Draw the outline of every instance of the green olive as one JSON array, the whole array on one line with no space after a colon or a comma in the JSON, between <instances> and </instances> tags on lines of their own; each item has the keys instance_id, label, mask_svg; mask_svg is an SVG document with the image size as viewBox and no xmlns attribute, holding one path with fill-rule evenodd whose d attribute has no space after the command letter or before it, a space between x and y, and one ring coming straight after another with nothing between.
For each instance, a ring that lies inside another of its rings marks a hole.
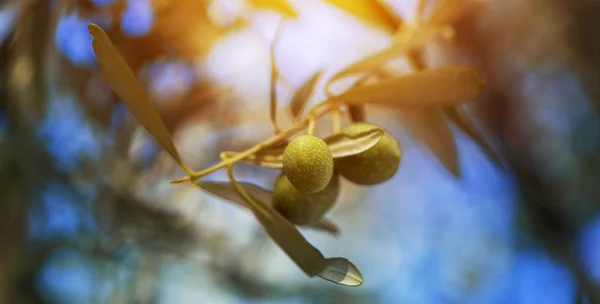
<instances>
[{"instance_id":1,"label":"green olive","mask_svg":"<svg viewBox=\"0 0 600 304\"><path fill-rule=\"evenodd\" d=\"M334 204L339 194L340 187L339 176L334 175L327 186L322 191L309 194L300 191L293 186L285 175L281 174L277 179L274 186L273 197L273 207L293 224L300 225L313 223L319 220Z\"/></svg>"},{"instance_id":2,"label":"green olive","mask_svg":"<svg viewBox=\"0 0 600 304\"><path fill-rule=\"evenodd\" d=\"M328 184L333 174L334 164L332 155L327 144L321 139L315 136L309 135L302 135L292 140L287 146L283 154L283 171L286 176L294 187L300 191L307 193L314 193L323 190Z\"/></svg>"},{"instance_id":3,"label":"green olive","mask_svg":"<svg viewBox=\"0 0 600 304\"><path fill-rule=\"evenodd\" d=\"M399 167L401 157L401 153L399 145L395 138L386 131L381 139L371 148L359 154L341 158L335 159L335 168L338 173L348 180L356 184L363 185L373 185L385 182L394 176ZM350 124L340 132L352 135L356 135L379 127L372 124L361 122Z\"/></svg>"}]
</instances>

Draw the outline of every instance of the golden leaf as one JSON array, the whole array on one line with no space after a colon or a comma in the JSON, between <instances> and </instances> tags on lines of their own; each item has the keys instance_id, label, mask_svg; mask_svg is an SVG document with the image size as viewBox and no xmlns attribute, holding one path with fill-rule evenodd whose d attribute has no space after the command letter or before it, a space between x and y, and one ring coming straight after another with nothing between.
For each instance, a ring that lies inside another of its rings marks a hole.
<instances>
[{"instance_id":1,"label":"golden leaf","mask_svg":"<svg viewBox=\"0 0 600 304\"><path fill-rule=\"evenodd\" d=\"M468 114L462 109L458 107L448 107L443 109L444 114L463 132L468 136L476 143L480 146L480 147L488 156L493 161L502 169L504 169L504 166L501 161L499 156L488 141L486 140L484 135L479 129L474 122L470 119Z\"/></svg>"},{"instance_id":2,"label":"golden leaf","mask_svg":"<svg viewBox=\"0 0 600 304\"><path fill-rule=\"evenodd\" d=\"M326 0L324 1L356 17L363 22L369 25L377 27L389 33L394 33L403 23L402 19L385 4L380 0Z\"/></svg>"},{"instance_id":3,"label":"golden leaf","mask_svg":"<svg viewBox=\"0 0 600 304\"><path fill-rule=\"evenodd\" d=\"M410 108L401 110L401 115L404 120L410 127L417 142L426 147L442 164L442 165L456 177L460 177L460 170L458 162L458 155L457 148L454 136L451 130L438 109L417 109Z\"/></svg>"},{"instance_id":4,"label":"golden leaf","mask_svg":"<svg viewBox=\"0 0 600 304\"><path fill-rule=\"evenodd\" d=\"M410 106L425 107L454 105L474 99L480 95L484 86L483 80L477 71L469 67L451 66L425 70L407 75L388 78L373 84L352 88L341 94L330 99L332 101L353 104L371 104L387 106Z\"/></svg>"},{"instance_id":5,"label":"golden leaf","mask_svg":"<svg viewBox=\"0 0 600 304\"><path fill-rule=\"evenodd\" d=\"M280 14L286 17L293 18L297 18L297 14L293 7L288 4L286 0L250 0L249 2L252 7L259 9L263 9L272 11Z\"/></svg>"},{"instance_id":6,"label":"golden leaf","mask_svg":"<svg viewBox=\"0 0 600 304\"><path fill-rule=\"evenodd\" d=\"M308 101L314 90L316 84L319 78L323 71L318 71L305 81L294 93L290 102L289 107L290 111L292 115L295 119L299 117L304 109Z\"/></svg>"},{"instance_id":7,"label":"golden leaf","mask_svg":"<svg viewBox=\"0 0 600 304\"><path fill-rule=\"evenodd\" d=\"M324 139L329 147L333 157L336 158L340 158L359 154L373 147L383 137L384 133L383 129L377 128L369 130L353 136L348 134L342 133L335 134Z\"/></svg>"},{"instance_id":8,"label":"golden leaf","mask_svg":"<svg viewBox=\"0 0 600 304\"><path fill-rule=\"evenodd\" d=\"M204 192L214 197L225 201L246 209L251 210L251 206L239 195L232 184L228 181L195 181L194 185ZM273 193L270 191L252 183L238 182L238 185L242 187L249 195L261 201L266 205L271 206ZM326 219L322 219L318 222L300 226L317 230L337 236L340 232L336 225Z\"/></svg>"},{"instance_id":9,"label":"golden leaf","mask_svg":"<svg viewBox=\"0 0 600 304\"><path fill-rule=\"evenodd\" d=\"M93 36L92 46L99 65L100 71L104 78L110 85L114 91L123 101L129 110L136 119L155 139L166 152L189 174L192 172L183 162L173 142L170 134L151 100L149 95L138 81L133 73L108 36L101 28L94 24L88 24L89 33Z\"/></svg>"}]
</instances>

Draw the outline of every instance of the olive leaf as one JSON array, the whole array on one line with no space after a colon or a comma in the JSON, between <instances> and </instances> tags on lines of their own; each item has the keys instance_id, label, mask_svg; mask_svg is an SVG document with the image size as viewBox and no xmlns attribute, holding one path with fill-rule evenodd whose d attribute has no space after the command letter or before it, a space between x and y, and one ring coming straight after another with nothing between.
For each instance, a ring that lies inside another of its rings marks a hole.
<instances>
[{"instance_id":1,"label":"olive leaf","mask_svg":"<svg viewBox=\"0 0 600 304\"><path fill-rule=\"evenodd\" d=\"M362 283L362 277L356 267L350 262L342 258L326 259L321 252L309 243L297 229L295 226L288 221L280 214L267 204L245 193L244 189L237 184L232 172L231 166L227 167L229 177L231 182L240 196L248 203L252 212L268 234L279 246L310 278L318 275L322 278L338 284L349 286L358 286L357 281Z\"/></svg>"},{"instance_id":2,"label":"olive leaf","mask_svg":"<svg viewBox=\"0 0 600 304\"><path fill-rule=\"evenodd\" d=\"M373 147L383 137L384 133L383 129L379 128L375 128L355 135L351 135L344 133L335 134L325 138L324 141L327 143L334 158L340 158L359 154Z\"/></svg>"},{"instance_id":3,"label":"olive leaf","mask_svg":"<svg viewBox=\"0 0 600 304\"><path fill-rule=\"evenodd\" d=\"M363 22L381 29L389 33L393 33L401 26L403 22L401 18L391 10L391 8L380 0L354 0L350 1L346 0L324 0L328 3L358 18Z\"/></svg>"},{"instance_id":4,"label":"olive leaf","mask_svg":"<svg viewBox=\"0 0 600 304\"><path fill-rule=\"evenodd\" d=\"M417 141L431 151L436 158L441 162L444 167L456 177L460 177L460 170L458 162L458 154L455 139L449 127L438 109L402 109L401 116L410 127Z\"/></svg>"},{"instance_id":5,"label":"olive leaf","mask_svg":"<svg viewBox=\"0 0 600 304\"><path fill-rule=\"evenodd\" d=\"M270 168L279 169L283 168L283 153L285 149L285 145L267 148L266 148L256 153L251 155L244 159L244 161L262 166L263 167ZM236 155L238 152L226 151L225 150L224 155L230 158Z\"/></svg>"},{"instance_id":6,"label":"olive leaf","mask_svg":"<svg viewBox=\"0 0 600 304\"><path fill-rule=\"evenodd\" d=\"M321 220L314 223L309 224L305 225L305 227L323 231L328 232L334 235L335 236L339 236L341 233L337 225L329 220L325 218L322 218Z\"/></svg>"},{"instance_id":7,"label":"olive leaf","mask_svg":"<svg viewBox=\"0 0 600 304\"><path fill-rule=\"evenodd\" d=\"M245 209L251 210L251 206L242 198L239 195L232 184L228 181L203 181L199 180L194 182L195 187L196 186L206 193L216 198L221 199ZM250 196L254 197L270 207L272 206L272 199L273 195L272 191L263 188L255 184L243 182L238 182L238 185L242 187ZM329 220L323 218L317 222L305 225L299 225L310 228L334 235L334 236L338 236L340 232L337 226Z\"/></svg>"},{"instance_id":8,"label":"olive leaf","mask_svg":"<svg viewBox=\"0 0 600 304\"><path fill-rule=\"evenodd\" d=\"M338 258L330 258L326 259L326 267L324 271L319 274L319 277L332 282L343 285L348 286L354 287L362 285L364 281L362 275L356 266L348 260L344 258L336 257Z\"/></svg>"},{"instance_id":9,"label":"olive leaf","mask_svg":"<svg viewBox=\"0 0 600 304\"><path fill-rule=\"evenodd\" d=\"M484 82L479 73L474 68L459 66L451 66L425 70L406 75L384 79L373 84L352 88L341 94L330 99L332 101L353 104L371 104L389 106L420 106L424 107L456 105L465 101L474 99L480 95L484 86Z\"/></svg>"},{"instance_id":10,"label":"olive leaf","mask_svg":"<svg viewBox=\"0 0 600 304\"><path fill-rule=\"evenodd\" d=\"M278 72L275 61L275 49L280 36L283 20L281 20L277 27L276 32L270 47L270 56L269 54L271 70L270 85L270 118L273 125L276 133L278 133L279 129L276 118L277 114L277 103L276 82L278 78Z\"/></svg>"},{"instance_id":11,"label":"olive leaf","mask_svg":"<svg viewBox=\"0 0 600 304\"><path fill-rule=\"evenodd\" d=\"M346 77L361 74L367 74L383 66L389 62L401 56L412 48L422 47L428 42L434 39L439 33L439 29L435 28L424 28L416 30L408 28L401 30L402 39L397 39L392 42L392 45L387 48L366 57L348 66L337 73L328 80L325 85L325 90L331 94L330 88L333 83Z\"/></svg>"},{"instance_id":12,"label":"olive leaf","mask_svg":"<svg viewBox=\"0 0 600 304\"><path fill-rule=\"evenodd\" d=\"M250 0L249 2L252 7L259 9L263 9L272 11L280 14L286 17L293 18L297 18L297 14L293 7L290 6L287 1L283 0Z\"/></svg>"},{"instance_id":13,"label":"olive leaf","mask_svg":"<svg viewBox=\"0 0 600 304\"><path fill-rule=\"evenodd\" d=\"M488 141L486 140L484 135L470 118L464 109L457 107L448 107L443 109L444 114L463 132L473 140L488 156L493 161L502 169L505 170L504 166L501 161L499 156Z\"/></svg>"},{"instance_id":14,"label":"olive leaf","mask_svg":"<svg viewBox=\"0 0 600 304\"><path fill-rule=\"evenodd\" d=\"M126 62L108 36L100 27L94 24L88 24L89 33L93 36L92 45L101 73L117 95L121 98L129 110L136 119L156 140L165 151L189 174L191 171L183 162L178 151L173 142L170 134L151 100L151 98L138 81Z\"/></svg>"},{"instance_id":15,"label":"olive leaf","mask_svg":"<svg viewBox=\"0 0 600 304\"><path fill-rule=\"evenodd\" d=\"M322 73L322 71L318 71L310 77L295 91L291 99L289 106L290 111L292 115L295 119L299 117L304 109L308 101L314 90L316 84L318 80Z\"/></svg>"}]
</instances>

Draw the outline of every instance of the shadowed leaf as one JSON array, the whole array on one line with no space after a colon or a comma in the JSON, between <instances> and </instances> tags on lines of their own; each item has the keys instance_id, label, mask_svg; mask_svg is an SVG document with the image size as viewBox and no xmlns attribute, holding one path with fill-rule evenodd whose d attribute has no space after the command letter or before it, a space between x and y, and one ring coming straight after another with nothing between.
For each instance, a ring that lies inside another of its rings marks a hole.
<instances>
[{"instance_id":1,"label":"shadowed leaf","mask_svg":"<svg viewBox=\"0 0 600 304\"><path fill-rule=\"evenodd\" d=\"M155 139L167 153L189 173L190 171L183 162L177 150L174 145L170 134L164 124L149 96L142 86L138 81L126 62L105 32L101 28L94 24L88 24L89 33L93 36L92 46L99 65L100 71L104 78L110 85L114 91L123 101L129 110L136 119Z\"/></svg>"},{"instance_id":2,"label":"shadowed leaf","mask_svg":"<svg viewBox=\"0 0 600 304\"><path fill-rule=\"evenodd\" d=\"M321 273L326 267L326 260L320 251L310 244L297 229L296 227L270 206L262 201L245 193L242 187L236 188L239 195L244 198L256 218L263 227L267 233L279 246L308 276L312 277ZM231 171L231 167L227 167L230 180L235 186L236 182Z\"/></svg>"},{"instance_id":3,"label":"shadowed leaf","mask_svg":"<svg viewBox=\"0 0 600 304\"><path fill-rule=\"evenodd\" d=\"M340 158L355 155L364 152L372 147L381 139L384 134L383 129L375 128L358 134L354 136L343 133L335 134L324 139L325 142L327 143L334 158Z\"/></svg>"},{"instance_id":4,"label":"shadowed leaf","mask_svg":"<svg viewBox=\"0 0 600 304\"><path fill-rule=\"evenodd\" d=\"M432 153L442 164L449 171L456 177L460 177L460 170L458 162L457 148L454 136L446 122L438 109L403 109L401 113L403 119L410 127L416 140L422 145L432 152Z\"/></svg>"},{"instance_id":5,"label":"shadowed leaf","mask_svg":"<svg viewBox=\"0 0 600 304\"><path fill-rule=\"evenodd\" d=\"M402 24L402 19L380 0L324 0L328 3L354 16L366 24L382 29L389 33L394 33Z\"/></svg>"},{"instance_id":6,"label":"shadowed leaf","mask_svg":"<svg viewBox=\"0 0 600 304\"><path fill-rule=\"evenodd\" d=\"M295 118L299 117L304 109L308 101L314 90L316 84L319 78L323 71L318 71L305 81L294 93L290 102L289 108L292 115Z\"/></svg>"},{"instance_id":7,"label":"shadowed leaf","mask_svg":"<svg viewBox=\"0 0 600 304\"><path fill-rule=\"evenodd\" d=\"M324 218L319 221L311 224L305 225L308 228L319 230L330 233L337 237L341 234L341 233L337 225L327 219Z\"/></svg>"},{"instance_id":8,"label":"shadowed leaf","mask_svg":"<svg viewBox=\"0 0 600 304\"><path fill-rule=\"evenodd\" d=\"M352 122L364 122L366 119L366 114L365 107L362 105L351 105L349 106L348 107L348 111Z\"/></svg>"},{"instance_id":9,"label":"shadowed leaf","mask_svg":"<svg viewBox=\"0 0 600 304\"><path fill-rule=\"evenodd\" d=\"M194 184L209 194L217 198L223 199L229 202L244 208L249 209L250 207L239 195L232 184L228 181L200 181L195 182ZM250 195L270 205L272 200L272 192L259 186L250 183L238 182L238 184Z\"/></svg>"},{"instance_id":10,"label":"shadowed leaf","mask_svg":"<svg viewBox=\"0 0 600 304\"><path fill-rule=\"evenodd\" d=\"M454 105L477 98L482 92L484 85L483 80L477 71L469 67L453 66L425 70L407 75L385 79L373 84L353 88L338 96L332 97L332 101L356 104L372 104L386 106L421 106L426 107L437 106Z\"/></svg>"},{"instance_id":11,"label":"shadowed leaf","mask_svg":"<svg viewBox=\"0 0 600 304\"><path fill-rule=\"evenodd\" d=\"M280 14L286 17L293 18L297 18L297 14L293 7L290 6L286 0L250 0L249 2L254 8L261 9L269 10Z\"/></svg>"},{"instance_id":12,"label":"shadowed leaf","mask_svg":"<svg viewBox=\"0 0 600 304\"><path fill-rule=\"evenodd\" d=\"M323 279L343 285L353 287L362 285L364 281L362 275L358 269L347 259L337 257L339 258L330 258L326 260L326 266L325 270L318 275Z\"/></svg>"},{"instance_id":13,"label":"shadowed leaf","mask_svg":"<svg viewBox=\"0 0 600 304\"><path fill-rule=\"evenodd\" d=\"M450 107L442 109L446 116L463 132L468 136L476 143L480 146L480 147L488 156L493 161L502 169L505 169L501 161L499 156L476 125L470 118L466 112L462 109L457 107Z\"/></svg>"},{"instance_id":14,"label":"shadowed leaf","mask_svg":"<svg viewBox=\"0 0 600 304\"><path fill-rule=\"evenodd\" d=\"M251 210L250 206L237 192L232 184L228 181L197 181L193 184L198 187L203 191L214 197L221 199L238 206L246 209ZM263 188L254 184L243 182L238 182L239 185L251 196L259 200L270 207L272 206L272 199L273 195L272 191ZM317 230L337 236L340 234L339 230L335 224L325 219L321 219L321 221L306 225L300 225L305 227Z\"/></svg>"}]
</instances>

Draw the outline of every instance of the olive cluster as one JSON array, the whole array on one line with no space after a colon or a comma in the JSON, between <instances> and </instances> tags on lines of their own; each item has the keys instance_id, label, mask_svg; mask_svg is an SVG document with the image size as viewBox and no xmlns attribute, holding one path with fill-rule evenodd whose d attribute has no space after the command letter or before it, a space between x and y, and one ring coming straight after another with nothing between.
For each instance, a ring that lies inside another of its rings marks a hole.
<instances>
[{"instance_id":1,"label":"olive cluster","mask_svg":"<svg viewBox=\"0 0 600 304\"><path fill-rule=\"evenodd\" d=\"M340 191L340 176L358 185L368 186L382 183L393 177L397 171L400 163L401 154L399 145L395 138L385 131L383 137L371 148L358 154L334 159L329 147L321 138L311 135L302 135L291 140L285 149L283 155L283 172L276 181L274 187L273 206L292 223L300 225L312 223L320 219L334 204ZM379 127L373 124L361 122L356 122L344 128L340 132L353 136Z\"/></svg>"}]
</instances>

